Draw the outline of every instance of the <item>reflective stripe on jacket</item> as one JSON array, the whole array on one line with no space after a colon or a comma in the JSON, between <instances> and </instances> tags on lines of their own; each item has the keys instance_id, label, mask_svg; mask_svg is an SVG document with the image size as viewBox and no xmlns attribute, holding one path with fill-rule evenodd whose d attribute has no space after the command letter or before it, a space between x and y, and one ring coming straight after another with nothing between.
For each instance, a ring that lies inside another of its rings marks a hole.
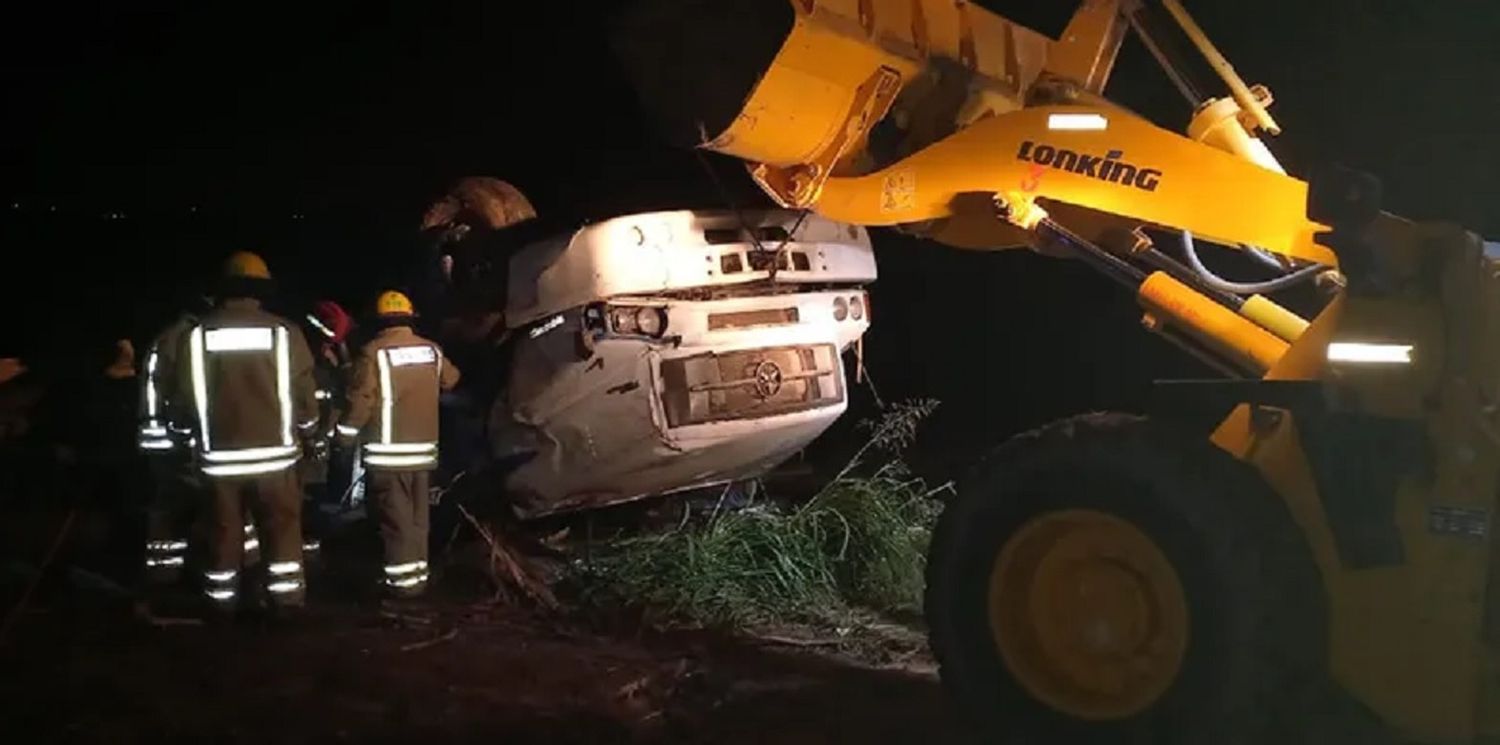
<instances>
[{"instance_id":1,"label":"reflective stripe on jacket","mask_svg":"<svg viewBox=\"0 0 1500 745\"><path fill-rule=\"evenodd\" d=\"M438 345L419 336L407 326L394 326L384 330L364 346L353 364L345 409L339 428L341 433L348 435L358 432L363 435L363 464L370 469L410 470L429 470L437 465L438 437L439 391L453 388L460 376L459 371L443 354Z\"/></svg>"},{"instance_id":2,"label":"reflective stripe on jacket","mask_svg":"<svg viewBox=\"0 0 1500 745\"><path fill-rule=\"evenodd\" d=\"M168 429L181 420L181 392L177 383L177 353L186 333L197 324L198 320L193 314L184 314L160 332L152 342L138 377L141 383L137 445L146 454L166 454L175 449L175 443Z\"/></svg>"},{"instance_id":3,"label":"reflective stripe on jacket","mask_svg":"<svg viewBox=\"0 0 1500 745\"><path fill-rule=\"evenodd\" d=\"M179 347L181 377L194 407L197 445L203 473L216 477L252 476L279 471L294 465L300 455L297 433L310 434L318 419L311 355L301 330L279 317L262 310L257 301L235 297L207 315L185 335Z\"/></svg>"}]
</instances>

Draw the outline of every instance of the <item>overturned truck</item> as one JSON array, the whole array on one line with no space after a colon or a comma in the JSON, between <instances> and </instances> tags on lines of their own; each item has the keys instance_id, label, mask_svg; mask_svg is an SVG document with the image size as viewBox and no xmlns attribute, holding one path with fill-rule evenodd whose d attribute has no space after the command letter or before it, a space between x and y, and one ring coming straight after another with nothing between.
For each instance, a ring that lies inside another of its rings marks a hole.
<instances>
[{"instance_id":1,"label":"overturned truck","mask_svg":"<svg viewBox=\"0 0 1500 745\"><path fill-rule=\"evenodd\" d=\"M871 320L865 285L876 278L876 264L866 229L788 210L753 212L667 211L618 217L524 247L509 257L505 319L509 337L509 378L488 412L488 439L494 456L519 465L507 470L504 485L517 513L527 519L759 477L806 446L846 411L850 381L845 354L857 347Z\"/></svg>"}]
</instances>

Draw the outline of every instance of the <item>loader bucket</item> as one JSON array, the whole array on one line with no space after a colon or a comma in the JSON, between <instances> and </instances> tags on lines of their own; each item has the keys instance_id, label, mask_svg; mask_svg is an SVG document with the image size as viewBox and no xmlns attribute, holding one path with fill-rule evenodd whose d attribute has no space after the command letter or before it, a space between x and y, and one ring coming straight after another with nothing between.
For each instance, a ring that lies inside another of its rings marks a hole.
<instances>
[{"instance_id":1,"label":"loader bucket","mask_svg":"<svg viewBox=\"0 0 1500 745\"><path fill-rule=\"evenodd\" d=\"M948 0L645 0L616 19L611 41L648 112L675 143L702 147L776 169L807 166L818 175L852 175L930 143L975 120L1022 107L1026 91L1043 71L1052 41L972 3ZM894 111L895 130L881 135L897 147L873 154L865 134Z\"/></svg>"}]
</instances>

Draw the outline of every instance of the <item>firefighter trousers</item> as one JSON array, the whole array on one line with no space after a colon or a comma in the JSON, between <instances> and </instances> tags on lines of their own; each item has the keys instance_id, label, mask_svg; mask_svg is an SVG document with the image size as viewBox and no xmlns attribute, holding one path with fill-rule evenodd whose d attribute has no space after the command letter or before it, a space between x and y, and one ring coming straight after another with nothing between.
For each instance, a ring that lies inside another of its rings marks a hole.
<instances>
[{"instance_id":1,"label":"firefighter trousers","mask_svg":"<svg viewBox=\"0 0 1500 745\"><path fill-rule=\"evenodd\" d=\"M413 471L370 470L368 476L370 502L374 505L384 550L383 583L388 592L397 597L409 597L421 594L425 589L429 577L428 560L429 508L429 471Z\"/></svg>"},{"instance_id":2,"label":"firefighter trousers","mask_svg":"<svg viewBox=\"0 0 1500 745\"><path fill-rule=\"evenodd\" d=\"M158 456L148 459L147 501L144 509L145 525L144 580L147 586L162 586L176 584L187 561L190 535L196 511L195 489L192 480L191 465L184 460Z\"/></svg>"},{"instance_id":3,"label":"firefighter trousers","mask_svg":"<svg viewBox=\"0 0 1500 745\"><path fill-rule=\"evenodd\" d=\"M211 513L208 529L208 563L204 575L204 591L219 609L232 609L239 600L240 573L245 551L257 543L264 563L265 590L271 606L281 608L301 607L305 594L301 531L301 492L295 469L289 468L278 472L252 478L236 477L210 479ZM261 530L250 532L244 518L248 510Z\"/></svg>"}]
</instances>

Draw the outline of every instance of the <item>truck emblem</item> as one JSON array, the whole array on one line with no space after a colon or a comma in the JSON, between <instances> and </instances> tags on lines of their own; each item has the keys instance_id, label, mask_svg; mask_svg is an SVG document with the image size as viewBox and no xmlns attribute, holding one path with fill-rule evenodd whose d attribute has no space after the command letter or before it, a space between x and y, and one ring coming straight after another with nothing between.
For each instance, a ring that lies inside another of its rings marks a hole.
<instances>
[{"instance_id":1,"label":"truck emblem","mask_svg":"<svg viewBox=\"0 0 1500 745\"><path fill-rule=\"evenodd\" d=\"M1123 161L1123 150L1111 150L1102 156L1083 153L1027 140L1022 142L1016 155L1017 160L1085 176L1099 180L1131 186L1149 192L1156 191L1163 174L1159 169L1141 167Z\"/></svg>"},{"instance_id":2,"label":"truck emblem","mask_svg":"<svg viewBox=\"0 0 1500 745\"><path fill-rule=\"evenodd\" d=\"M783 374L781 369L774 361L764 360L755 365L753 371L753 380L754 394L760 399L768 399L774 396L780 391L783 381Z\"/></svg>"}]
</instances>

